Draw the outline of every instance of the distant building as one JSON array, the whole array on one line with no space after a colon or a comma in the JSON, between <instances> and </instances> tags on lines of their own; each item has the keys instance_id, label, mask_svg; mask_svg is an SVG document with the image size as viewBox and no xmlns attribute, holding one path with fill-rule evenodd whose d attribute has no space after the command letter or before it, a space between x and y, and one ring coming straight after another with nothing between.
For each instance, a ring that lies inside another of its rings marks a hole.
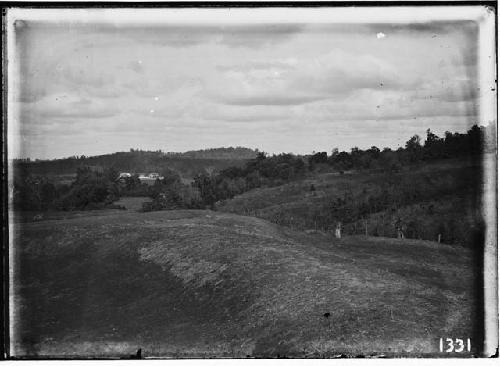
<instances>
[{"instance_id":1,"label":"distant building","mask_svg":"<svg viewBox=\"0 0 500 366\"><path fill-rule=\"evenodd\" d=\"M154 172L149 174L143 173L137 173L138 178L140 182L149 185L154 185L157 179L162 180L165 178ZM116 180L125 183L126 179L132 177L134 173L125 172L121 172Z\"/></svg>"},{"instance_id":2,"label":"distant building","mask_svg":"<svg viewBox=\"0 0 500 366\"><path fill-rule=\"evenodd\" d=\"M126 179L132 177L132 174L131 174L127 172L121 172L116 180L118 182L123 185L126 183Z\"/></svg>"},{"instance_id":3,"label":"distant building","mask_svg":"<svg viewBox=\"0 0 500 366\"><path fill-rule=\"evenodd\" d=\"M157 173L151 173L147 175L142 173L139 176L139 178L140 182L149 185L154 185L157 179L161 180L165 179Z\"/></svg>"}]
</instances>

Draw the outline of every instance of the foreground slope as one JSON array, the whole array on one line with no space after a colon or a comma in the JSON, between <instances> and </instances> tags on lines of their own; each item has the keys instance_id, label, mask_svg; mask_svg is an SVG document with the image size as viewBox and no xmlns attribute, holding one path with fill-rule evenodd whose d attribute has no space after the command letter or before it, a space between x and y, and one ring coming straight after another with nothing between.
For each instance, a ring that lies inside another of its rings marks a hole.
<instances>
[{"instance_id":1,"label":"foreground slope","mask_svg":"<svg viewBox=\"0 0 500 366\"><path fill-rule=\"evenodd\" d=\"M16 355L117 356L132 354L140 347L144 356L199 357L246 356L332 357L342 354L349 356L408 352L413 355L432 355L437 352L439 337L472 337L475 322L473 262L469 251L422 241L353 237L337 240L323 234L305 234L282 228L260 219L210 211L185 211L126 213L96 217L83 217L17 225L15 242L16 252L14 305L16 310L14 343Z\"/></svg>"}]
</instances>

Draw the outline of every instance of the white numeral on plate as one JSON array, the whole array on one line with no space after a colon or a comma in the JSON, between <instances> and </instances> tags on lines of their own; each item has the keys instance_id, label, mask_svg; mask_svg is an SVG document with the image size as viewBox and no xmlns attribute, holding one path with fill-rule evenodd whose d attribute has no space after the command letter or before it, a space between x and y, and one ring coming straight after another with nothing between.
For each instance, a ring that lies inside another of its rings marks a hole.
<instances>
[{"instance_id":1,"label":"white numeral on plate","mask_svg":"<svg viewBox=\"0 0 500 366\"><path fill-rule=\"evenodd\" d=\"M450 338L440 338L439 344L439 348L440 352L445 352L449 353L453 352L460 353L465 351L470 352L471 348L471 341L469 337L465 340L460 338L454 338L456 339Z\"/></svg>"}]
</instances>

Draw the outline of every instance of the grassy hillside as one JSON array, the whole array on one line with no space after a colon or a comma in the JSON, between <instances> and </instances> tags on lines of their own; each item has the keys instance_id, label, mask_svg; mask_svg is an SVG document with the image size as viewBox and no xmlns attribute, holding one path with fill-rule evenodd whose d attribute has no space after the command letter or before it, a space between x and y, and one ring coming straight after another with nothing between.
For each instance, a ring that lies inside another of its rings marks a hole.
<instances>
[{"instance_id":1,"label":"grassy hillside","mask_svg":"<svg viewBox=\"0 0 500 366\"><path fill-rule=\"evenodd\" d=\"M363 234L367 231L369 235L392 237L397 236L394 224L399 217L403 220L407 237L418 239L436 240L439 233L443 242L451 244L470 244L474 242L476 234L482 230L480 223L481 166L477 162L464 160L447 160L421 165L412 165L399 172L385 172L365 170L346 174L312 172L309 177L279 186L255 189L234 197L233 199L218 202L215 208L219 211L255 216L282 225L304 230L310 229L314 230L333 231L338 221L342 222L345 233L350 235Z\"/></svg>"},{"instance_id":2,"label":"grassy hillside","mask_svg":"<svg viewBox=\"0 0 500 366\"><path fill-rule=\"evenodd\" d=\"M338 240L321 233L309 234L293 231L256 218L209 211L130 212L19 224L15 233L16 262L14 266L16 279L14 299L16 335L13 340L16 355L119 356L133 354L141 347L144 357L247 357L329 357L365 355L437 355L439 337L470 337L475 351L474 325L475 267L471 252L429 242L355 236Z\"/></svg>"}]
</instances>

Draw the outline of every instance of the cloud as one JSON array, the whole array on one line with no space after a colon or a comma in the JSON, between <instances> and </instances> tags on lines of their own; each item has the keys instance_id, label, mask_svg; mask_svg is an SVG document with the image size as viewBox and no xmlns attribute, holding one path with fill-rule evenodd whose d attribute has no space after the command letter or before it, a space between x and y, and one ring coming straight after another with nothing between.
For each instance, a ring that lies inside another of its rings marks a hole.
<instances>
[{"instance_id":1,"label":"cloud","mask_svg":"<svg viewBox=\"0 0 500 366\"><path fill-rule=\"evenodd\" d=\"M198 26L192 25L187 25L185 26L161 26L150 28L152 27L131 27L124 30L106 29L106 33L112 33L121 37L125 37L134 41L142 43L176 48L193 47L213 40L215 31L217 30L217 27Z\"/></svg>"},{"instance_id":2,"label":"cloud","mask_svg":"<svg viewBox=\"0 0 500 366\"><path fill-rule=\"evenodd\" d=\"M217 65L216 68L218 71L225 72L256 72L260 71L269 72L269 71L276 72L281 72L286 71L293 70L294 66L293 65L297 63L296 59L287 59L289 60L268 61L256 60L243 63L234 64L230 65Z\"/></svg>"},{"instance_id":3,"label":"cloud","mask_svg":"<svg viewBox=\"0 0 500 366\"><path fill-rule=\"evenodd\" d=\"M22 77L19 83L19 90L15 91L16 95L15 99L17 102L28 103L33 103L38 101L44 97L49 93L46 88L40 85L33 85L32 87L28 81L28 77Z\"/></svg>"},{"instance_id":4,"label":"cloud","mask_svg":"<svg viewBox=\"0 0 500 366\"><path fill-rule=\"evenodd\" d=\"M286 42L290 40L296 35L302 32L304 28L304 25L294 24L265 24L261 25L248 25L225 27L221 28L223 33L218 39L218 43L231 47L243 47L258 48L266 46L271 46L280 43Z\"/></svg>"},{"instance_id":5,"label":"cloud","mask_svg":"<svg viewBox=\"0 0 500 366\"><path fill-rule=\"evenodd\" d=\"M144 67L143 69L142 63L139 59L138 61L133 61L129 63L129 68L135 72L138 73L143 73L144 71Z\"/></svg>"},{"instance_id":6,"label":"cloud","mask_svg":"<svg viewBox=\"0 0 500 366\"><path fill-rule=\"evenodd\" d=\"M406 34L410 33L429 36L435 35L441 35L453 33L458 31L471 34L478 31L478 24L474 21L465 20L461 21L440 21L405 23L368 24L364 26L367 29L371 29L372 32L383 32L387 34L401 33Z\"/></svg>"},{"instance_id":7,"label":"cloud","mask_svg":"<svg viewBox=\"0 0 500 366\"><path fill-rule=\"evenodd\" d=\"M125 38L141 43L176 48L187 48L209 43L222 45L233 48L258 48L275 45L280 43L289 41L293 36L300 33L305 27L299 24L249 24L220 26L218 25L203 25L187 24L185 25L175 25L148 27L136 26L137 27L118 28L103 25L87 32L89 33L93 32L106 35L108 37L114 37L122 40ZM83 47L92 48L96 44L91 41L87 41Z\"/></svg>"},{"instance_id":8,"label":"cloud","mask_svg":"<svg viewBox=\"0 0 500 366\"><path fill-rule=\"evenodd\" d=\"M22 133L33 149L38 145L50 147L51 141L61 141L56 152L67 151L62 155L72 155L77 149L86 155L108 149L127 149L132 146L176 150L237 144L261 148L274 152L285 151L308 152L340 143L349 147L369 141L391 145L395 139L409 138L410 132L423 131L432 123L453 130L453 119L459 127L477 116L477 103L483 93L476 84L477 50L470 38L457 22L454 27L435 24L431 27L394 25L280 25L194 26L115 27L85 26L23 30L21 68L17 98L21 110L20 121ZM381 41L376 39L377 32L388 35ZM442 32L432 37L438 28ZM75 140L68 136L83 136Z\"/></svg>"},{"instance_id":9,"label":"cloud","mask_svg":"<svg viewBox=\"0 0 500 366\"><path fill-rule=\"evenodd\" d=\"M395 67L383 60L367 55L352 54L336 49L320 56L301 59L289 59L268 61L254 60L242 64L228 65L218 65L217 70L222 71L222 75L217 79L216 88L212 88L209 93L213 99L229 105L298 105L345 95L364 89L374 89L397 90L414 87L414 81L410 82L403 80L394 72Z\"/></svg>"},{"instance_id":10,"label":"cloud","mask_svg":"<svg viewBox=\"0 0 500 366\"><path fill-rule=\"evenodd\" d=\"M356 94L356 98L348 97L334 101L330 100L315 102L304 106L299 118L306 119L320 124L333 123L340 121L386 121L413 120L431 117L435 118L457 116L468 116L473 117L477 115L477 109L473 101L463 102L445 102L437 98L425 98L410 91L401 92L397 91L388 92L384 91L364 90Z\"/></svg>"},{"instance_id":11,"label":"cloud","mask_svg":"<svg viewBox=\"0 0 500 366\"><path fill-rule=\"evenodd\" d=\"M84 87L101 88L115 83L115 76L104 68L97 68L96 63L88 60L79 60L79 63L66 63L57 67L57 77L59 80L78 88Z\"/></svg>"},{"instance_id":12,"label":"cloud","mask_svg":"<svg viewBox=\"0 0 500 366\"><path fill-rule=\"evenodd\" d=\"M69 94L59 94L47 96L35 103L28 104L23 106L24 115L31 119L37 120L40 118L52 119L57 118L74 118L97 119L115 116L120 113L120 110L114 106L96 99L81 98L79 95Z\"/></svg>"},{"instance_id":13,"label":"cloud","mask_svg":"<svg viewBox=\"0 0 500 366\"><path fill-rule=\"evenodd\" d=\"M422 83L414 94L415 98L422 99L433 99L437 101L448 102L477 102L477 100L480 96L480 87L479 87L476 79L469 79L466 74L464 78L455 78L444 80L433 80Z\"/></svg>"},{"instance_id":14,"label":"cloud","mask_svg":"<svg viewBox=\"0 0 500 366\"><path fill-rule=\"evenodd\" d=\"M287 96L275 95L266 95L258 96L255 95L251 96L246 96L234 97L226 98L224 102L230 105L253 106L267 106L265 105L274 106L280 106L298 105L303 104L322 99L324 97L316 96L297 96L291 95Z\"/></svg>"}]
</instances>

